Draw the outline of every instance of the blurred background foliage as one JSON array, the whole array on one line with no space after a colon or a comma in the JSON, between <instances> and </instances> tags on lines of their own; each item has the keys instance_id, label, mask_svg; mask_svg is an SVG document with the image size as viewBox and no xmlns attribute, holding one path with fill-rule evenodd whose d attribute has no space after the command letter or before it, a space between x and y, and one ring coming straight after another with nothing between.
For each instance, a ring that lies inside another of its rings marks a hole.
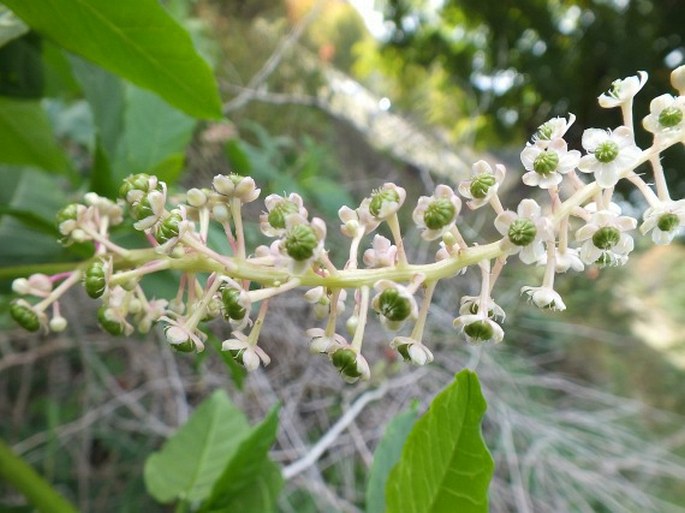
<instances>
[{"instance_id":1,"label":"blurred background foliage","mask_svg":"<svg viewBox=\"0 0 685 513\"><path fill-rule=\"evenodd\" d=\"M668 75L685 57L685 11L678 0L477 0L282 0L168 0L163 5L182 24L219 79L225 119L211 119L188 112L32 33L0 6L0 20L13 29L11 40L0 40L0 128L5 135L32 126L30 140L0 140L0 276L3 293L18 266L82 260L91 248L58 246L52 219L58 208L90 189L113 197L118 180L132 172L156 172L173 186L207 186L212 175L232 169L255 177L266 193L300 192L311 211L327 219L332 250L345 248L336 228L335 214L340 204L353 204L388 179L408 189L408 204L440 182L456 183L476 158L501 159L509 168L505 204L514 205L522 194L518 152L531 133L546 119L572 111L578 118L569 136L577 149L583 128L616 126L618 112L599 110L595 98L616 79L646 69L651 79L636 101L636 120L647 114L649 99L670 89ZM402 384L389 393L333 445L317 469L287 484L279 511L361 511L370 454L389 419L417 397L423 405L463 366L478 364L490 408L485 432L498 464L492 491L492 512L516 511L685 512L685 428L685 338L681 329L685 310L685 252L680 239L668 248L653 248L644 240L628 267L561 277L557 283L569 309L561 314L541 313L519 299L520 286L537 282L540 272L512 264L501 279L495 297L509 313L503 346L470 349L455 337L450 323L461 295L474 292L478 284L472 272L439 289L430 329L437 363L422 374L400 366L388 352L385 333L371 330L368 351L377 377ZM0 404L1 432L49 478L57 478L84 511L166 511L144 496L142 461L185 419L183 407L194 406L215 387L226 387L250 419L262 418L276 400L285 402L273 459L289 463L324 432L362 389L344 388L325 362L303 356L303 328L316 322L307 308L292 301L276 302L265 332L267 351L280 355L266 373L248 377L242 393L230 379L231 372L214 353L197 360L175 356L155 337L123 341L108 339L97 330L93 305L75 293L65 313L72 320L68 334L46 340L14 331L0 307ZM668 153L663 162L676 199L685 193L682 148ZM491 218L469 213L460 220L468 240L486 240ZM447 173L429 160L434 148L425 142L449 146L449 157L468 163ZM430 260L435 249L409 233L408 246L414 260ZM408 160L399 151L419 135L422 142ZM9 509L22 501L0 487ZM626 191L626 207L645 208ZM264 243L252 222L252 243ZM153 287L170 287L163 277ZM117 236L129 237L125 226Z\"/></svg>"}]
</instances>

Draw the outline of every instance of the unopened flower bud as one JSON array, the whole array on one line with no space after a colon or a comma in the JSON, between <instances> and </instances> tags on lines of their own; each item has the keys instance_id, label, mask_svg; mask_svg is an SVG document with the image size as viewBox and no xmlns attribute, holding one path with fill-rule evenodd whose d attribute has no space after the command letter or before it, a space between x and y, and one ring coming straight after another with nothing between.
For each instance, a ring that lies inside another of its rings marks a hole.
<instances>
[{"instance_id":1,"label":"unopened flower bud","mask_svg":"<svg viewBox=\"0 0 685 513\"><path fill-rule=\"evenodd\" d=\"M51 331L56 332L61 332L65 330L67 326L67 321L64 317L60 316L54 316L49 322L49 327Z\"/></svg>"},{"instance_id":2,"label":"unopened flower bud","mask_svg":"<svg viewBox=\"0 0 685 513\"><path fill-rule=\"evenodd\" d=\"M678 90L680 95L685 95L685 65L681 65L675 69L671 72L671 83L676 90Z\"/></svg>"},{"instance_id":3,"label":"unopened flower bud","mask_svg":"<svg viewBox=\"0 0 685 513\"><path fill-rule=\"evenodd\" d=\"M19 299L11 302L9 310L11 317L21 326L25 329L32 332L39 331L41 323L38 314L27 301Z\"/></svg>"},{"instance_id":4,"label":"unopened flower bud","mask_svg":"<svg viewBox=\"0 0 685 513\"><path fill-rule=\"evenodd\" d=\"M18 278L12 281L12 289L16 294L23 295L29 294L30 290L30 286L28 280L25 278Z\"/></svg>"},{"instance_id":5,"label":"unopened flower bud","mask_svg":"<svg viewBox=\"0 0 685 513\"><path fill-rule=\"evenodd\" d=\"M192 188L187 191L186 195L187 203L191 206L196 208L200 208L206 204L208 200L208 196L203 190L196 188Z\"/></svg>"},{"instance_id":6,"label":"unopened flower bud","mask_svg":"<svg viewBox=\"0 0 685 513\"><path fill-rule=\"evenodd\" d=\"M92 298L98 298L102 296L106 287L106 275L103 262L99 260L96 260L87 267L84 276L84 286L88 295Z\"/></svg>"},{"instance_id":7,"label":"unopened flower bud","mask_svg":"<svg viewBox=\"0 0 685 513\"><path fill-rule=\"evenodd\" d=\"M119 197L130 202L129 193L132 191L140 191L144 193L148 192L150 187L150 176L144 173L130 175L124 179L119 190Z\"/></svg>"}]
</instances>

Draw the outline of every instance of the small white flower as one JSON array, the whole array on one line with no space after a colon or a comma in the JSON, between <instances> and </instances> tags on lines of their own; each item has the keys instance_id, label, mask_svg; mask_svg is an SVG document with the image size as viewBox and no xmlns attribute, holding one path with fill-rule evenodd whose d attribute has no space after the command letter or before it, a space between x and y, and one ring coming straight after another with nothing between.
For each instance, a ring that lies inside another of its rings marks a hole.
<instances>
[{"instance_id":1,"label":"small white flower","mask_svg":"<svg viewBox=\"0 0 685 513\"><path fill-rule=\"evenodd\" d=\"M506 170L504 166L499 164L495 165L494 172L491 167L487 162L481 160L472 165L471 179L460 182L458 186L459 193L468 200L467 204L471 210L477 209L489 203L492 197L496 195L499 187L505 178Z\"/></svg>"},{"instance_id":2,"label":"small white flower","mask_svg":"<svg viewBox=\"0 0 685 513\"><path fill-rule=\"evenodd\" d=\"M535 200L525 199L520 202L516 212L506 211L497 216L495 220L495 227L505 238L505 248L509 254L518 254L523 263L530 264L537 262L545 252L544 242L553 240L554 236L552 224L548 218L542 215L540 207Z\"/></svg>"},{"instance_id":3,"label":"small white flower","mask_svg":"<svg viewBox=\"0 0 685 513\"><path fill-rule=\"evenodd\" d=\"M631 129L622 125L615 130L589 129L585 130L582 139L582 144L588 154L582 157L578 165L579 170L586 173L594 173L598 185L603 188L607 188L615 186L624 171L632 169L640 156L641 150L635 145Z\"/></svg>"},{"instance_id":4,"label":"small white flower","mask_svg":"<svg viewBox=\"0 0 685 513\"><path fill-rule=\"evenodd\" d=\"M676 201L665 201L654 207L648 208L643 215L643 222L640 227L640 231L644 236L651 231L651 236L654 243L662 245L670 243L685 225L685 200L680 200Z\"/></svg>"},{"instance_id":5,"label":"small white flower","mask_svg":"<svg viewBox=\"0 0 685 513\"><path fill-rule=\"evenodd\" d=\"M349 346L340 347L329 353L329 357L334 365L339 371L343 379L349 383L354 383L360 379L367 380L370 378L370 371L368 363L364 357Z\"/></svg>"},{"instance_id":6,"label":"small white flower","mask_svg":"<svg viewBox=\"0 0 685 513\"><path fill-rule=\"evenodd\" d=\"M309 348L312 353L325 353L329 354L340 348L348 346L347 342L343 336L336 333L330 336L327 335L324 329L318 328L311 328L306 331L307 336L311 339Z\"/></svg>"},{"instance_id":7,"label":"small white flower","mask_svg":"<svg viewBox=\"0 0 685 513\"><path fill-rule=\"evenodd\" d=\"M398 351L405 361L409 361L417 365L421 366L426 364L432 362L434 358L432 352L420 341L418 341L410 337L398 336L391 341L390 346L394 349Z\"/></svg>"},{"instance_id":8,"label":"small white flower","mask_svg":"<svg viewBox=\"0 0 685 513\"><path fill-rule=\"evenodd\" d=\"M290 257L290 264L291 268L294 272L299 274L309 267L311 262L319 258L324 248L324 243L326 235L326 226L324 221L319 218L314 218L309 222L298 213L292 213L285 216L285 231L282 237L278 242L278 246L282 254Z\"/></svg>"},{"instance_id":9,"label":"small white flower","mask_svg":"<svg viewBox=\"0 0 685 513\"><path fill-rule=\"evenodd\" d=\"M370 233L378 227L380 221L370 214L368 207L368 201L364 200L359 208L355 210L343 205L338 212L339 217L343 224L340 227L342 233L348 237L353 238L361 234L366 234Z\"/></svg>"},{"instance_id":10,"label":"small white flower","mask_svg":"<svg viewBox=\"0 0 685 513\"><path fill-rule=\"evenodd\" d=\"M633 238L624 232L635 229L637 225L636 219L628 216L620 216L616 212L608 210L602 210L593 214L586 225L576 231L576 240L584 241L580 251L580 259L587 264L597 263L602 266L609 265L624 265L628 259L627 255L633 250L634 246Z\"/></svg>"},{"instance_id":11,"label":"small white flower","mask_svg":"<svg viewBox=\"0 0 685 513\"><path fill-rule=\"evenodd\" d=\"M287 198L276 194L271 194L265 198L266 213L260 215L260 229L264 235L270 237L281 236L285 231L285 218L289 215L295 213L299 214L302 218L307 219L308 213L304 207L302 197L295 193L291 193Z\"/></svg>"},{"instance_id":12,"label":"small white flower","mask_svg":"<svg viewBox=\"0 0 685 513\"><path fill-rule=\"evenodd\" d=\"M638 75L631 76L623 79L618 79L612 82L611 89L598 97L599 105L604 108L610 108L619 107L632 100L645 84L648 77L647 73L643 71L638 71Z\"/></svg>"},{"instance_id":13,"label":"small white flower","mask_svg":"<svg viewBox=\"0 0 685 513\"><path fill-rule=\"evenodd\" d=\"M567 247L563 252L557 249L555 253L555 273L564 273L571 269L576 272L580 272L584 270L584 265L579 256L579 253L577 249ZM546 253L539 259L538 263L543 266L547 264L547 255Z\"/></svg>"},{"instance_id":14,"label":"small white flower","mask_svg":"<svg viewBox=\"0 0 685 513\"><path fill-rule=\"evenodd\" d=\"M204 341L208 336L201 331L194 328L190 329L185 323L186 319L181 317L175 320L165 316L160 316L158 320L166 323L163 330L165 336L168 342L173 345L193 344L196 350L201 353L204 349Z\"/></svg>"},{"instance_id":15,"label":"small white flower","mask_svg":"<svg viewBox=\"0 0 685 513\"><path fill-rule=\"evenodd\" d=\"M386 328L392 331L399 330L406 320L411 319L416 319L418 315L418 306L412 293L404 286L389 280L380 280L374 284L374 288L378 293L372 300L371 304L373 309L379 314L381 322Z\"/></svg>"},{"instance_id":16,"label":"small white flower","mask_svg":"<svg viewBox=\"0 0 685 513\"><path fill-rule=\"evenodd\" d=\"M413 213L412 217L414 222L421 231L422 238L426 240L434 240L440 237L449 229L453 226L460 211L461 207L461 201L450 187L446 185L437 185L435 192L432 196L421 196Z\"/></svg>"},{"instance_id":17,"label":"small white flower","mask_svg":"<svg viewBox=\"0 0 685 513\"><path fill-rule=\"evenodd\" d=\"M539 287L525 286L521 290L521 294L526 294L529 296L529 300L541 309L548 309L556 311L562 311L566 309L566 307L560 295L550 287L543 286Z\"/></svg>"},{"instance_id":18,"label":"small white flower","mask_svg":"<svg viewBox=\"0 0 685 513\"><path fill-rule=\"evenodd\" d=\"M166 184L160 181L161 190L153 190L144 195L140 202L133 204L131 208L137 220L133 225L136 230L143 231L152 228L160 219L165 210L167 197Z\"/></svg>"},{"instance_id":19,"label":"small white flower","mask_svg":"<svg viewBox=\"0 0 685 513\"><path fill-rule=\"evenodd\" d=\"M558 185L562 180L562 175L572 171L578 164L580 160L580 152L576 150L568 150L566 140L556 138L544 147L537 145L527 145L520 155L521 161L527 171L522 177L522 181L528 186L538 186L543 189L549 189Z\"/></svg>"},{"instance_id":20,"label":"small white flower","mask_svg":"<svg viewBox=\"0 0 685 513\"><path fill-rule=\"evenodd\" d=\"M374 190L371 195L363 200L359 208L359 217L361 219L369 214L374 218L378 220L383 220L396 213L402 205L406 197L406 192L404 188L398 186L393 183L387 182L381 188Z\"/></svg>"},{"instance_id":21,"label":"small white flower","mask_svg":"<svg viewBox=\"0 0 685 513\"><path fill-rule=\"evenodd\" d=\"M305 300L314 306L314 310L315 316L319 319L326 317L330 312L331 295L328 293L328 289L322 286L318 286L308 290L304 295ZM347 295L345 288L338 291L338 297L336 307L336 311L339 313L345 311L345 302Z\"/></svg>"},{"instance_id":22,"label":"small white flower","mask_svg":"<svg viewBox=\"0 0 685 513\"><path fill-rule=\"evenodd\" d=\"M249 371L255 371L260 365L265 366L269 365L271 359L260 347L255 344L251 344L248 337L240 332L233 332L233 338L222 341L222 351L230 351L234 359L245 367Z\"/></svg>"},{"instance_id":23,"label":"small white flower","mask_svg":"<svg viewBox=\"0 0 685 513\"><path fill-rule=\"evenodd\" d=\"M460 301L460 307L459 311L460 315L477 314L479 310L480 296L463 296ZM498 305L494 301L490 296L487 301L486 305L487 311L487 316L498 322L503 322L506 317L505 311Z\"/></svg>"},{"instance_id":24,"label":"small white flower","mask_svg":"<svg viewBox=\"0 0 685 513\"><path fill-rule=\"evenodd\" d=\"M573 113L569 113L569 119L567 120L561 117L556 117L551 119L539 126L536 132L532 137L532 141L534 145L544 148L548 146L554 140L562 138L575 121L576 117Z\"/></svg>"},{"instance_id":25,"label":"small white flower","mask_svg":"<svg viewBox=\"0 0 685 513\"><path fill-rule=\"evenodd\" d=\"M501 342L504 336L504 332L498 323L493 320L479 313L477 314L461 315L454 320L453 324L455 328L459 329L469 343L476 345L491 341L497 343Z\"/></svg>"},{"instance_id":26,"label":"small white flower","mask_svg":"<svg viewBox=\"0 0 685 513\"><path fill-rule=\"evenodd\" d=\"M376 268L391 267L396 264L397 252L397 247L392 244L390 240L383 236L376 234L374 237L372 244L372 248L367 249L363 255L363 262L370 268Z\"/></svg>"},{"instance_id":27,"label":"small white flower","mask_svg":"<svg viewBox=\"0 0 685 513\"><path fill-rule=\"evenodd\" d=\"M256 184L252 178L235 174L225 175L219 174L214 177L213 182L214 190L219 194L231 198L239 198L242 203L248 203L257 199L261 191L260 189L256 188Z\"/></svg>"},{"instance_id":28,"label":"small white flower","mask_svg":"<svg viewBox=\"0 0 685 513\"><path fill-rule=\"evenodd\" d=\"M653 99L650 103L650 114L643 119L643 125L646 130L656 135L673 136L681 135L684 124L683 120L685 112L685 97L681 96L675 97L668 94L664 94Z\"/></svg>"}]
</instances>

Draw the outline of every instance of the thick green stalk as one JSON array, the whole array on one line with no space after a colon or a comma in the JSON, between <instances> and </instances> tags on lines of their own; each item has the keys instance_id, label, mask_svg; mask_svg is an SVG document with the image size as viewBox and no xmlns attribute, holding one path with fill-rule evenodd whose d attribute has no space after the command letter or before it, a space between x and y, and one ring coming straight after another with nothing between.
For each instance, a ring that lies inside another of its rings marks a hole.
<instances>
[{"instance_id":1,"label":"thick green stalk","mask_svg":"<svg viewBox=\"0 0 685 513\"><path fill-rule=\"evenodd\" d=\"M77 513L77 509L63 497L25 461L13 453L9 447L0 439L0 478L8 482L25 496L28 501L42 513Z\"/></svg>"}]
</instances>

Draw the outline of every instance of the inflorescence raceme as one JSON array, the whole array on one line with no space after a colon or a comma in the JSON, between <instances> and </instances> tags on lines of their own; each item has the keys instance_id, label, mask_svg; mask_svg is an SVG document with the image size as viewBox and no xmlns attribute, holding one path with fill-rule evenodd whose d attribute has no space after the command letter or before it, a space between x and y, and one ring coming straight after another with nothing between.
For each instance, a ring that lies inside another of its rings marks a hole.
<instances>
[{"instance_id":1,"label":"inflorescence raceme","mask_svg":"<svg viewBox=\"0 0 685 513\"><path fill-rule=\"evenodd\" d=\"M351 240L345 267L336 269L325 248L327 226L321 218L310 218L300 195L267 195L259 224L261 232L274 241L249 253L244 237L243 206L258 199L260 192L252 178L234 174L214 176L211 189L191 189L170 210L166 185L154 176L141 173L125 178L116 202L89 192L82 203L65 206L56 217L63 244L92 241L96 255L72 271L53 275L36 274L13 281L13 290L22 297L11 302L10 314L24 329L61 332L68 325L59 308L60 297L71 287L82 282L89 296L103 300L97 314L100 327L113 335L147 332L158 323L171 346L180 351L203 351L207 337L200 323L221 317L233 326L232 338L224 341L221 348L250 371L270 362L270 358L257 344L271 297L299 287L309 288L303 295L320 318L327 318L325 326L307 330L311 352L325 354L347 382L369 378L369 366L361 352L369 308L375 312L385 328L393 332L412 322L410 336L396 336L390 344L406 360L422 366L434 358L422 337L431 299L438 281L458 274L471 265L478 266L482 277L480 295L463 297L454 325L471 344L502 341L505 313L492 298L493 287L508 258L517 255L524 264L545 266L541 286L524 286L521 290L539 309L564 310L566 305L554 287L555 274L583 270L585 265L612 266L625 264L634 245L630 232L638 228L638 219L624 215L612 198L618 180L629 180L643 195L648 205L638 230L658 244L669 244L685 224L685 200L671 200L659 157L666 148L685 141L685 66L672 72L672 83L679 95L664 94L654 99L642 126L653 135L653 144L643 151L635 144L632 111L633 98L646 82L646 72L614 82L610 91L598 97L602 108L620 107L624 124L612 130L589 128L582 136L583 152L568 148L564 136L576 117L554 118L542 125L521 153L524 184L546 190L551 201L542 208L534 199L523 199L515 210L504 209L497 192L505 176L505 167L480 161L473 165L472 176L458 185L458 192L471 210L491 206L496 216L493 224L502 237L488 244L467 243L456 225L463 201L450 186L439 185L432 196L420 197L412 217L424 240L440 240L435 263L421 265L408 263L397 213L405 201L405 189L389 182L371 193L356 209L343 206L339 212L342 233ZM177 270L181 275L176 296L168 299L148 298L139 282L146 275L165 270ZM123 222L126 211L152 247L128 250L109 239L109 228ZM211 222L222 226L231 249L231 256L218 253L207 244ZM348 290L353 306L346 323L350 341L335 329L348 301ZM384 222L393 240L375 234L360 259L360 246ZM654 182L651 186L634 170L645 162L650 164ZM587 184L582 174L594 179Z\"/></svg>"}]
</instances>

